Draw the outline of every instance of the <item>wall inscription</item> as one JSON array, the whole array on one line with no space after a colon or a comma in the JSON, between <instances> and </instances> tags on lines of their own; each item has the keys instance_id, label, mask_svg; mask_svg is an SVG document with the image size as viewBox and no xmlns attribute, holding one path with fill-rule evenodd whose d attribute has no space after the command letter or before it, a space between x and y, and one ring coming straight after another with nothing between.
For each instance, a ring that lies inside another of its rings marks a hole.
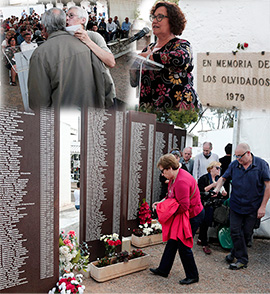
<instances>
[{"instance_id":1,"label":"wall inscription","mask_svg":"<svg viewBox=\"0 0 270 294\"><path fill-rule=\"evenodd\" d=\"M197 87L199 96L203 105L209 105L215 107L245 109L269 109L270 105L269 101L270 93L270 52L263 53L242 53L238 52L234 55L233 53L209 53L208 55L205 53L198 53L197 58L197 65L198 69L197 74Z\"/></svg>"},{"instance_id":2,"label":"wall inscription","mask_svg":"<svg viewBox=\"0 0 270 294\"><path fill-rule=\"evenodd\" d=\"M58 213L58 201L54 196L58 186L54 184L58 179L58 169L55 159L55 153L58 149L58 144L54 139L59 125L55 125L55 117L54 112L41 111L37 114L18 111L10 108L0 108L0 217L0 292L45 292L54 285L58 277L58 260L54 257L58 256L58 237L58 221L55 217Z\"/></svg>"}]
</instances>

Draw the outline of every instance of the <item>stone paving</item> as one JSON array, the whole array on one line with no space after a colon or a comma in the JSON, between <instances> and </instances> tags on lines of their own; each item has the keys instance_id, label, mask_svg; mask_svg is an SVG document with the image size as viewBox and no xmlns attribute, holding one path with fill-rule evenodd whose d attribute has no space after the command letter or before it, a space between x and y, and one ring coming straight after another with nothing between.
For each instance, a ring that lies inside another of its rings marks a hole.
<instances>
[{"instance_id":1,"label":"stone paving","mask_svg":"<svg viewBox=\"0 0 270 294\"><path fill-rule=\"evenodd\" d=\"M228 269L228 265L224 258L229 253L218 245L211 245L212 255L207 255L203 252L201 247L197 245L194 246L193 251L199 272L200 276L199 283L184 286L179 284L179 280L185 278L183 269L178 253L175 259L174 265L168 278L153 275L148 269L112 280L102 283L98 283L91 278L85 279L83 283L86 287L85 293L270 293L270 240L262 239L254 239L253 247L249 249L250 259L249 266L245 269L234 271ZM157 267L159 263L165 244L147 247L143 251L151 255L149 267ZM196 242L197 236L195 236L195 244Z\"/></svg>"}]
</instances>

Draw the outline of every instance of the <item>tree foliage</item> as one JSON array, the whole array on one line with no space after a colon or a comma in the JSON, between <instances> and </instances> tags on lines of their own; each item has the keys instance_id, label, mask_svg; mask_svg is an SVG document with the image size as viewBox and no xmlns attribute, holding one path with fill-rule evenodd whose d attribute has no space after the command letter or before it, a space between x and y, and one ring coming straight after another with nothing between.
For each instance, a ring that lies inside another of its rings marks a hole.
<instances>
[{"instance_id":1,"label":"tree foliage","mask_svg":"<svg viewBox=\"0 0 270 294\"><path fill-rule=\"evenodd\" d=\"M230 109L214 108L212 109L211 110L212 114L214 115L217 120L217 122L214 126L212 123L212 128L215 129L233 128L234 114L234 110Z\"/></svg>"},{"instance_id":2,"label":"tree foliage","mask_svg":"<svg viewBox=\"0 0 270 294\"><path fill-rule=\"evenodd\" d=\"M152 108L140 109L140 111L156 114L157 118L157 121L165 123L173 124L178 127L186 129L192 123L197 121L198 119L198 111L194 109L184 110L184 109L179 111L177 110L170 110L164 111L158 110L153 107Z\"/></svg>"}]
</instances>

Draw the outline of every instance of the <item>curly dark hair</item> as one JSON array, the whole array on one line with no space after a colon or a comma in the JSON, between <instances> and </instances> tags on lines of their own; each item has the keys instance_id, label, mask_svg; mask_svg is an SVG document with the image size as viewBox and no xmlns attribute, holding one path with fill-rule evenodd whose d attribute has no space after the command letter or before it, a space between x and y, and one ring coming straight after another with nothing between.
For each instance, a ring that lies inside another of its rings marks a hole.
<instances>
[{"instance_id":1,"label":"curly dark hair","mask_svg":"<svg viewBox=\"0 0 270 294\"><path fill-rule=\"evenodd\" d=\"M11 40L14 39L17 46L17 41L15 35L12 35L8 40L8 42L7 40L9 47L11 44Z\"/></svg>"},{"instance_id":2,"label":"curly dark hair","mask_svg":"<svg viewBox=\"0 0 270 294\"><path fill-rule=\"evenodd\" d=\"M176 4L163 1L161 1L157 3L152 7L150 14L153 15L158 8L163 6L164 7L168 10L167 11L170 27L171 33L175 34L176 35L181 35L183 31L185 28L186 23L186 19L184 14L181 10Z\"/></svg>"}]
</instances>

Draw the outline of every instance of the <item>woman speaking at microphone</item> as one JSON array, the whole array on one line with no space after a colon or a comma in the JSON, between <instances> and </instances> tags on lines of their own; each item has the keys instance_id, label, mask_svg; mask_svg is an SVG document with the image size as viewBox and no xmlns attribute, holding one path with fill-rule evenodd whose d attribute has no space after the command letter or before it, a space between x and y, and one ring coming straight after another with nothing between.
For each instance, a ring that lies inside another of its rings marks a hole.
<instances>
[{"instance_id":1,"label":"woman speaking at microphone","mask_svg":"<svg viewBox=\"0 0 270 294\"><path fill-rule=\"evenodd\" d=\"M175 4L162 1L153 6L150 13L150 19L152 22L152 27L153 33L156 37L156 42L151 44L144 49L140 55L148 59L161 64L165 67L160 70L145 70L142 72L140 93L140 107L142 110L152 108L163 110L168 110L172 109L176 110L199 108L201 107L197 94L193 87L193 76L191 73L193 69L193 57L190 42L176 37L182 34L186 24L186 20L184 15L180 8Z\"/></svg>"}]
</instances>

